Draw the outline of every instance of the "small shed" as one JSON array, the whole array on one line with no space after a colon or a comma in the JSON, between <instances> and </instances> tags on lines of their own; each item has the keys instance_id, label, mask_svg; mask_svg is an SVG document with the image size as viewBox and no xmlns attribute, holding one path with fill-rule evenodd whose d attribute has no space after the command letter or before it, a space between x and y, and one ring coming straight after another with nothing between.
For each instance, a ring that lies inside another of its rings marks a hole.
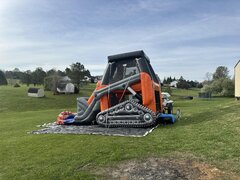
<instances>
[{"instance_id":1,"label":"small shed","mask_svg":"<svg viewBox=\"0 0 240 180\"><path fill-rule=\"evenodd\" d=\"M235 76L235 96L237 100L240 100L240 59L235 66L234 68Z\"/></svg>"},{"instance_id":2,"label":"small shed","mask_svg":"<svg viewBox=\"0 0 240 180\"><path fill-rule=\"evenodd\" d=\"M33 97L39 97L37 98L41 97L44 97L45 96L44 91L43 89L39 88L29 88L28 91L28 96Z\"/></svg>"}]
</instances>

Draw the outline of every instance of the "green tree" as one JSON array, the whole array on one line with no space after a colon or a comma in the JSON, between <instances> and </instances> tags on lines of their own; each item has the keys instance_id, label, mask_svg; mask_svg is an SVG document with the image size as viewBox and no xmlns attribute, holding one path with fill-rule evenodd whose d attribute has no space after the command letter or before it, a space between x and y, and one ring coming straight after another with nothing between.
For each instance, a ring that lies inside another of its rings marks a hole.
<instances>
[{"instance_id":1,"label":"green tree","mask_svg":"<svg viewBox=\"0 0 240 180\"><path fill-rule=\"evenodd\" d=\"M44 82L44 90L53 91L55 93L57 93L57 86L59 81L61 77L57 74L57 71L55 74L45 77Z\"/></svg>"},{"instance_id":2,"label":"green tree","mask_svg":"<svg viewBox=\"0 0 240 180\"><path fill-rule=\"evenodd\" d=\"M189 83L188 85L188 82L181 76L177 84L177 88L184 89L189 89L191 87Z\"/></svg>"},{"instance_id":3,"label":"green tree","mask_svg":"<svg viewBox=\"0 0 240 180\"><path fill-rule=\"evenodd\" d=\"M16 84L18 80L22 81L21 80L23 77L23 72L21 72L18 68L14 68L14 70L12 71L6 71L5 74L7 80L8 78L8 82L11 86L12 85Z\"/></svg>"},{"instance_id":4,"label":"green tree","mask_svg":"<svg viewBox=\"0 0 240 180\"><path fill-rule=\"evenodd\" d=\"M213 92L213 88L211 84L206 84L201 88L201 92L212 93Z\"/></svg>"},{"instance_id":5,"label":"green tree","mask_svg":"<svg viewBox=\"0 0 240 180\"><path fill-rule=\"evenodd\" d=\"M213 80L205 84L201 90L203 92L215 93L216 94L222 96L233 96L234 94L234 82L229 76L229 72L228 68L223 66L218 66L214 74L213 75Z\"/></svg>"},{"instance_id":6,"label":"green tree","mask_svg":"<svg viewBox=\"0 0 240 180\"><path fill-rule=\"evenodd\" d=\"M208 72L205 74L206 82L206 83L210 83L212 81L213 75L212 73Z\"/></svg>"},{"instance_id":7,"label":"green tree","mask_svg":"<svg viewBox=\"0 0 240 180\"><path fill-rule=\"evenodd\" d=\"M227 67L223 66L219 66L219 68L218 66L216 70L214 74L213 72L213 80L224 78L225 80L225 78L229 78L229 71Z\"/></svg>"},{"instance_id":8,"label":"green tree","mask_svg":"<svg viewBox=\"0 0 240 180\"><path fill-rule=\"evenodd\" d=\"M85 75L86 76L90 78L91 76L91 74L89 70L86 70Z\"/></svg>"},{"instance_id":9,"label":"green tree","mask_svg":"<svg viewBox=\"0 0 240 180\"><path fill-rule=\"evenodd\" d=\"M66 76L66 73L60 70L58 70L57 73L59 76Z\"/></svg>"},{"instance_id":10,"label":"green tree","mask_svg":"<svg viewBox=\"0 0 240 180\"><path fill-rule=\"evenodd\" d=\"M221 95L224 96L233 96L234 94L235 87L234 82L235 81L229 78L227 78L223 80L222 84L222 88L223 88L221 92Z\"/></svg>"},{"instance_id":11,"label":"green tree","mask_svg":"<svg viewBox=\"0 0 240 180\"><path fill-rule=\"evenodd\" d=\"M37 69L36 67L36 70L32 72L32 81L35 87L36 84L41 85L45 84L44 83L44 78L46 77L46 73L42 68L38 67Z\"/></svg>"},{"instance_id":12,"label":"green tree","mask_svg":"<svg viewBox=\"0 0 240 180\"><path fill-rule=\"evenodd\" d=\"M14 68L13 73L14 80L15 79L21 79L23 75L23 72L20 71L19 68Z\"/></svg>"},{"instance_id":13,"label":"green tree","mask_svg":"<svg viewBox=\"0 0 240 180\"><path fill-rule=\"evenodd\" d=\"M50 69L50 70L46 72L46 76L56 75L57 71L57 70L53 68L54 69Z\"/></svg>"},{"instance_id":14,"label":"green tree","mask_svg":"<svg viewBox=\"0 0 240 180\"><path fill-rule=\"evenodd\" d=\"M83 82L84 77L90 74L90 72L89 71L85 69L84 65L78 62L76 63L72 63L74 64L70 65L70 68L66 68L65 73L66 71L67 76L69 76L74 84L76 84L79 89L79 87L82 80Z\"/></svg>"},{"instance_id":15,"label":"green tree","mask_svg":"<svg viewBox=\"0 0 240 180\"><path fill-rule=\"evenodd\" d=\"M5 71L6 80L7 79L13 79L14 76L12 71Z\"/></svg>"},{"instance_id":16,"label":"green tree","mask_svg":"<svg viewBox=\"0 0 240 180\"><path fill-rule=\"evenodd\" d=\"M4 72L0 70L0 85L7 85L8 83L6 78Z\"/></svg>"},{"instance_id":17,"label":"green tree","mask_svg":"<svg viewBox=\"0 0 240 180\"><path fill-rule=\"evenodd\" d=\"M163 84L167 84L167 81L165 77L164 76Z\"/></svg>"},{"instance_id":18,"label":"green tree","mask_svg":"<svg viewBox=\"0 0 240 180\"><path fill-rule=\"evenodd\" d=\"M29 70L28 70L24 72L21 78L21 82L28 85L26 86L29 86L32 82L32 72Z\"/></svg>"}]
</instances>

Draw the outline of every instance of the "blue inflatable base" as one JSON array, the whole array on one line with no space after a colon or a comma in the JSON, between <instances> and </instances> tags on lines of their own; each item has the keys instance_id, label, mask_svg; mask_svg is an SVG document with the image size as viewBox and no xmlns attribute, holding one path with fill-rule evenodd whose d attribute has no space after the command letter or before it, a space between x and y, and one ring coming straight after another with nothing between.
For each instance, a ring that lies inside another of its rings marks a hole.
<instances>
[{"instance_id":1,"label":"blue inflatable base","mask_svg":"<svg viewBox=\"0 0 240 180\"><path fill-rule=\"evenodd\" d=\"M74 123L75 119L73 118L77 115L72 114L74 115L71 115L64 120L64 124L70 124Z\"/></svg>"},{"instance_id":2,"label":"blue inflatable base","mask_svg":"<svg viewBox=\"0 0 240 180\"><path fill-rule=\"evenodd\" d=\"M157 118L157 120L161 123L162 122L166 122L175 123L176 121L176 119L174 115L172 114L160 114Z\"/></svg>"}]
</instances>

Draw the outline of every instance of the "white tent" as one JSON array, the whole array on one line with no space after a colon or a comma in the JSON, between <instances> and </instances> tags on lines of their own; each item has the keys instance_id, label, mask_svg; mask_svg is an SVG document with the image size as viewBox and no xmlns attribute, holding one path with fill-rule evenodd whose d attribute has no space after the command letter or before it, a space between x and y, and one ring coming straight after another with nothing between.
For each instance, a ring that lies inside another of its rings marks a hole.
<instances>
[{"instance_id":1,"label":"white tent","mask_svg":"<svg viewBox=\"0 0 240 180\"><path fill-rule=\"evenodd\" d=\"M66 88L66 93L74 93L75 86L73 86L75 85L71 83L67 83L66 86L65 90Z\"/></svg>"},{"instance_id":2,"label":"white tent","mask_svg":"<svg viewBox=\"0 0 240 180\"><path fill-rule=\"evenodd\" d=\"M58 93L63 93L67 94L74 93L75 88L74 84L70 83L65 83L67 84L64 83L62 83L58 85L57 89Z\"/></svg>"}]
</instances>

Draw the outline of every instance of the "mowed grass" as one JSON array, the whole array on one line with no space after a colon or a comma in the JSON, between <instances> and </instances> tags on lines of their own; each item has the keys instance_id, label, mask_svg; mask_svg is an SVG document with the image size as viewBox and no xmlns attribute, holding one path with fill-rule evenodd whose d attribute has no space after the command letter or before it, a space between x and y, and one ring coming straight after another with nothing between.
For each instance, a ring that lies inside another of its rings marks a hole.
<instances>
[{"instance_id":1,"label":"mowed grass","mask_svg":"<svg viewBox=\"0 0 240 180\"><path fill-rule=\"evenodd\" d=\"M136 158L139 159L151 156L164 157L172 157L180 159L194 160L210 164L222 170L235 173L240 175L240 135L240 102L236 102L233 98L213 98L209 100L198 99L190 100L181 99L180 96L197 95L197 90L174 90L173 95L176 100L175 105L175 109L180 108L182 112L182 119L173 125L160 126L149 135L143 138L117 137L94 135L68 135L52 134L36 135L26 133L38 129L36 125L55 121L57 115L63 110L70 110L74 111L76 108L76 98L79 96L89 96L94 88L94 84L82 88L79 95L62 95L54 96L48 91L45 98L40 99L27 97L27 87L15 88L9 86L5 87L0 85L0 179L97 179L102 177L94 177L88 169L96 169L103 166L111 166L124 160Z\"/></svg>"}]
</instances>

